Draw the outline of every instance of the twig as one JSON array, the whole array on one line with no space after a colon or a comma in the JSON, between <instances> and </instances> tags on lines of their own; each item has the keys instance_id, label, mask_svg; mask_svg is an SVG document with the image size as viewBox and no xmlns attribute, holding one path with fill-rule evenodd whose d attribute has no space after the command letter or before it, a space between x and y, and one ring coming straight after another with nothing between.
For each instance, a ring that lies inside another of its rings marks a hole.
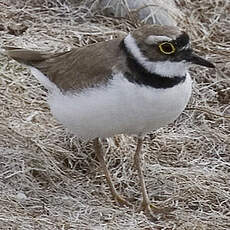
<instances>
[{"instance_id":1,"label":"twig","mask_svg":"<svg viewBox=\"0 0 230 230\"><path fill-rule=\"evenodd\" d=\"M208 110L201 107L190 107L186 109L191 110L196 110L204 112L215 116L224 118L230 120L230 116L229 116L218 114Z\"/></svg>"}]
</instances>

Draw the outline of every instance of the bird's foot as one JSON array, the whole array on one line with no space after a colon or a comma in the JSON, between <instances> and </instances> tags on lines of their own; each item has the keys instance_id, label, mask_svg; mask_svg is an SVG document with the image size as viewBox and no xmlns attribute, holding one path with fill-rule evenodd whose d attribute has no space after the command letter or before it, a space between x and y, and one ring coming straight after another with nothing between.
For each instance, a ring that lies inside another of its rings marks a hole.
<instances>
[{"instance_id":1,"label":"bird's foot","mask_svg":"<svg viewBox=\"0 0 230 230\"><path fill-rule=\"evenodd\" d=\"M169 214L174 210L175 210L174 208L170 207L159 207L152 204L148 201L142 201L142 202L138 211L142 211L146 213L147 214L151 215L151 216L155 214L161 214L165 215Z\"/></svg>"},{"instance_id":2,"label":"bird's foot","mask_svg":"<svg viewBox=\"0 0 230 230\"><path fill-rule=\"evenodd\" d=\"M132 204L128 201L122 197L117 193L112 195L114 196L113 197L117 204L121 206L125 206L132 207Z\"/></svg>"}]
</instances>

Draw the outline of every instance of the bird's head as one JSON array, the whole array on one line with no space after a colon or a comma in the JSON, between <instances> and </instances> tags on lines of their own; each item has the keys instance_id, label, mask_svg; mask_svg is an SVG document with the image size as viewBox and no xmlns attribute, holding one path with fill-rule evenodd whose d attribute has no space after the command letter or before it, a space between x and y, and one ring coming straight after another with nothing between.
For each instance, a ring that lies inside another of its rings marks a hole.
<instances>
[{"instance_id":1,"label":"bird's head","mask_svg":"<svg viewBox=\"0 0 230 230\"><path fill-rule=\"evenodd\" d=\"M178 76L183 75L187 71L187 67L191 64L196 64L214 69L214 65L210 62L199 56L194 53L190 45L189 35L176 27L156 25L146 25L134 31L128 35L124 40L125 46L128 51L136 60L140 64L146 69L150 72L153 72L168 77L177 75Z\"/></svg>"}]
</instances>

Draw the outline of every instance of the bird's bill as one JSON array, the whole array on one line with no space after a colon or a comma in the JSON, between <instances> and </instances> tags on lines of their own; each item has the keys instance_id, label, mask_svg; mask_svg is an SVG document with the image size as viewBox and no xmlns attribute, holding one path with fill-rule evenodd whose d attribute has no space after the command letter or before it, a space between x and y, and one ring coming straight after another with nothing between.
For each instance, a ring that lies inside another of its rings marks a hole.
<instances>
[{"instance_id":1,"label":"bird's bill","mask_svg":"<svg viewBox=\"0 0 230 230\"><path fill-rule=\"evenodd\" d=\"M187 61L191 63L203 66L210 68L215 68L215 67L212 63L208 61L203 58L202 58L197 55L193 53L192 53L186 58L186 62Z\"/></svg>"}]
</instances>

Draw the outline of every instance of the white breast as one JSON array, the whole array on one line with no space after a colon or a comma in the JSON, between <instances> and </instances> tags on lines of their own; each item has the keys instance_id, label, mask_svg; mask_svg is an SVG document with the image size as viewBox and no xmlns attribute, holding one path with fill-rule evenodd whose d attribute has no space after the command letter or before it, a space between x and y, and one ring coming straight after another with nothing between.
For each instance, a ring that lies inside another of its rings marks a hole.
<instances>
[{"instance_id":1,"label":"white breast","mask_svg":"<svg viewBox=\"0 0 230 230\"><path fill-rule=\"evenodd\" d=\"M64 95L61 93L56 91L50 95L48 102L54 116L66 127L77 136L89 139L97 137L109 137L118 134L133 134L144 133L164 126L176 119L184 109L188 101L191 94L191 80L188 73L185 82L174 87L166 89L156 89L151 87L141 86L131 83L123 77L119 72L107 86L87 89L79 94L68 94Z\"/></svg>"}]
</instances>

